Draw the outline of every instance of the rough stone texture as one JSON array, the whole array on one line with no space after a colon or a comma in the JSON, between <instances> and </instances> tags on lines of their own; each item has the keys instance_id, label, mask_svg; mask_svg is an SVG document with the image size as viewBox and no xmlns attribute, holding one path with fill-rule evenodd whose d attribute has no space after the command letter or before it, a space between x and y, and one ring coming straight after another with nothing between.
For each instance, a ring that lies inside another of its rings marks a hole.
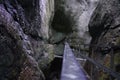
<instances>
[{"instance_id":1,"label":"rough stone texture","mask_svg":"<svg viewBox=\"0 0 120 80\"><path fill-rule=\"evenodd\" d=\"M22 68L18 78L18 80L45 80L43 72L40 70L38 65L34 58L30 57L32 56L27 56L29 57L25 57L27 58L24 62L22 66Z\"/></svg>"},{"instance_id":2,"label":"rough stone texture","mask_svg":"<svg viewBox=\"0 0 120 80\"><path fill-rule=\"evenodd\" d=\"M51 20L52 20L52 17L54 9L54 0L10 0L0 0L0 52L0 61L1 59L0 66L0 80L45 80L44 74L43 73L40 69L44 68L40 66L43 66L48 67L47 64L50 64L54 57L53 54L52 46L46 42L48 38L49 32L47 29L49 29L49 25Z\"/></svg>"},{"instance_id":3,"label":"rough stone texture","mask_svg":"<svg viewBox=\"0 0 120 80\"><path fill-rule=\"evenodd\" d=\"M100 0L100 1L95 10L96 11L94 11L89 23L89 31L92 37L91 45L90 50L90 55L89 53L90 57L91 57L97 61L103 64L106 62L104 62L105 58L108 58L106 54L111 55L109 54L112 47L113 50L114 48L114 52L115 56L119 54L120 36L120 11L119 13L120 9L120 1L118 0ZM95 80L100 77L97 76L97 77L98 78L94 77L96 76L94 73L95 67L94 70L93 71L94 79L91 80ZM116 57L114 58L117 59L117 63L115 59L115 66L116 65L120 64L118 62L118 58ZM111 64L108 61L109 65ZM89 69L88 71L90 71ZM116 53L118 54L115 54ZM110 57L109 58L110 60Z\"/></svg>"},{"instance_id":4,"label":"rough stone texture","mask_svg":"<svg viewBox=\"0 0 120 80\"><path fill-rule=\"evenodd\" d=\"M40 10L41 20L41 30L40 28L42 35L42 37L46 39L49 39L51 30L50 29L51 24L54 14L54 0L40 0L40 4L39 2L40 6Z\"/></svg>"},{"instance_id":5,"label":"rough stone texture","mask_svg":"<svg viewBox=\"0 0 120 80\"><path fill-rule=\"evenodd\" d=\"M95 3L96 4L93 0L42 0L0 0L0 52L1 50L0 57L1 62L0 65L0 80L44 80L44 75L45 73L45 77L49 77L49 72L47 76L45 70L48 70L50 65L54 58L54 54L58 55L62 55L63 54L64 44L63 44L66 39L71 39L71 43L69 40L70 45L74 48L79 48L79 46L76 46L78 43L81 44L89 43L90 39L89 35L88 34L87 28L86 28L89 21L90 16L96 5L92 6L91 5ZM81 45L80 49L84 49ZM51 72L52 77L54 73ZM86 23L83 22L86 21Z\"/></svg>"}]
</instances>

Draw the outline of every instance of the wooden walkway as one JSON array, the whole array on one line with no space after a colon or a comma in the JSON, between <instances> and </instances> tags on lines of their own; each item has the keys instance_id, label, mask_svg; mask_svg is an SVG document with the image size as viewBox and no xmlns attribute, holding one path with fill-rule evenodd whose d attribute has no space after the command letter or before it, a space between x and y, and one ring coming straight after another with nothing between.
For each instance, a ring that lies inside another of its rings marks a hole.
<instances>
[{"instance_id":1,"label":"wooden walkway","mask_svg":"<svg viewBox=\"0 0 120 80\"><path fill-rule=\"evenodd\" d=\"M61 79L62 80L90 80L90 78L86 73L80 64L80 63L77 62L77 58L76 59L68 43L65 43L64 53L62 66ZM104 72L109 74L110 76L110 80L111 78L111 76L115 78L116 80L120 80L120 74L117 72L116 72L110 68L108 68L105 66L99 63L93 59L90 58L82 54L81 55L81 51L77 51L77 53L83 58L79 59L78 57L79 60L85 60L83 59L87 60L93 65L101 69L102 70L104 70ZM55 57L62 58L61 56L57 56ZM113 49L112 51L113 54ZM110 48L112 49L114 48Z\"/></svg>"},{"instance_id":2,"label":"wooden walkway","mask_svg":"<svg viewBox=\"0 0 120 80\"><path fill-rule=\"evenodd\" d=\"M61 76L61 80L89 80L87 75L82 67L77 61L68 43L65 43L64 54L63 59Z\"/></svg>"}]
</instances>

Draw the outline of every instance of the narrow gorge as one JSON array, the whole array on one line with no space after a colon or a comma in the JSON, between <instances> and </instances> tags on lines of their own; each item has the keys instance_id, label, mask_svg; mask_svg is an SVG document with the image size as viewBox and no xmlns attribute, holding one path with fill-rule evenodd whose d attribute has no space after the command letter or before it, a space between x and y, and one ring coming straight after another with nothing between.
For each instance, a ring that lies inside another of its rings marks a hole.
<instances>
[{"instance_id":1,"label":"narrow gorge","mask_svg":"<svg viewBox=\"0 0 120 80\"><path fill-rule=\"evenodd\" d=\"M95 65L91 64L89 60L83 58L81 55L82 54L94 60L118 73L119 76L120 72L120 43L120 18L119 20L120 12L120 0L0 0L0 80L61 80L61 74L62 64L64 52L65 42L69 44L76 58L82 60L78 60L79 64L81 64L84 69L89 76L91 80L119 80L100 69ZM81 54L78 52L81 51Z\"/></svg>"}]
</instances>

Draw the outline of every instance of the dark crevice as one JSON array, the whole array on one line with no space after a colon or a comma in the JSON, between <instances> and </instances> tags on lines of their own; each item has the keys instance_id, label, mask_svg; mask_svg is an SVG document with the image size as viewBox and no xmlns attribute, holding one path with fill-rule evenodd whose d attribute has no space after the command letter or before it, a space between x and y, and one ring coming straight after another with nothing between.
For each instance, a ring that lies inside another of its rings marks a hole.
<instances>
[{"instance_id":1,"label":"dark crevice","mask_svg":"<svg viewBox=\"0 0 120 80\"><path fill-rule=\"evenodd\" d=\"M66 15L63 10L57 10L55 13L52 24L52 28L57 31L60 32L64 33L68 33L72 32L72 22L69 16Z\"/></svg>"},{"instance_id":2,"label":"dark crevice","mask_svg":"<svg viewBox=\"0 0 120 80\"><path fill-rule=\"evenodd\" d=\"M120 27L120 24L117 25L109 29L115 29Z\"/></svg>"},{"instance_id":3,"label":"dark crevice","mask_svg":"<svg viewBox=\"0 0 120 80\"><path fill-rule=\"evenodd\" d=\"M4 6L8 13L13 17L15 21L18 21L17 17L16 13L17 15L17 13L15 9L11 4L9 1L10 0L5 0L4 2Z\"/></svg>"},{"instance_id":4,"label":"dark crevice","mask_svg":"<svg viewBox=\"0 0 120 80\"><path fill-rule=\"evenodd\" d=\"M62 58L55 58L50 64L50 66L48 70L46 71L44 71L45 77L46 75L46 80L60 80L61 71L62 67Z\"/></svg>"}]
</instances>

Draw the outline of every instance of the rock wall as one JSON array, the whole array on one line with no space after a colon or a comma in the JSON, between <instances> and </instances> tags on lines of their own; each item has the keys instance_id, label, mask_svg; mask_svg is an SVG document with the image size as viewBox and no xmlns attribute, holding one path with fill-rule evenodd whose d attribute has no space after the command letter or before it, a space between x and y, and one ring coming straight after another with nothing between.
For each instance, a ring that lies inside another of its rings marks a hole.
<instances>
[{"instance_id":1,"label":"rock wall","mask_svg":"<svg viewBox=\"0 0 120 80\"><path fill-rule=\"evenodd\" d=\"M31 0L1 0L0 3L0 44L1 42L0 48L1 52L0 53L0 61L1 59L0 66L0 80L45 80L45 78L43 72L40 70L44 67L51 62L53 58L52 54L53 54L52 46L50 44L46 44L46 42L48 38L48 25L50 24L50 20L53 14L54 10L54 1L52 0L47 1L43 0L35 0L37 1ZM44 31L43 29L44 26Z\"/></svg>"},{"instance_id":2,"label":"rock wall","mask_svg":"<svg viewBox=\"0 0 120 80\"><path fill-rule=\"evenodd\" d=\"M90 49L90 57L91 57L102 64L103 64L108 67L114 67L111 69L116 70L116 68L119 64L119 58L118 60L119 52L119 47L120 43L119 42L120 38L119 33L120 35L119 31L120 27L119 25L120 21L120 11L119 13L120 7L120 1L118 0L100 0L100 1L92 15L92 16L89 23L89 31L92 37ZM100 74L98 78L98 74L96 73L97 75L95 75L94 72L100 71L102 70L96 70L98 69L94 68L92 74L93 75L94 75L94 78L91 80L96 80L97 78L101 79L99 78L102 77L102 80L105 79L109 78L104 75L101 75L100 77ZM110 60L111 61L113 56L111 56L111 50L113 50L114 59L114 63L110 64Z\"/></svg>"}]
</instances>

